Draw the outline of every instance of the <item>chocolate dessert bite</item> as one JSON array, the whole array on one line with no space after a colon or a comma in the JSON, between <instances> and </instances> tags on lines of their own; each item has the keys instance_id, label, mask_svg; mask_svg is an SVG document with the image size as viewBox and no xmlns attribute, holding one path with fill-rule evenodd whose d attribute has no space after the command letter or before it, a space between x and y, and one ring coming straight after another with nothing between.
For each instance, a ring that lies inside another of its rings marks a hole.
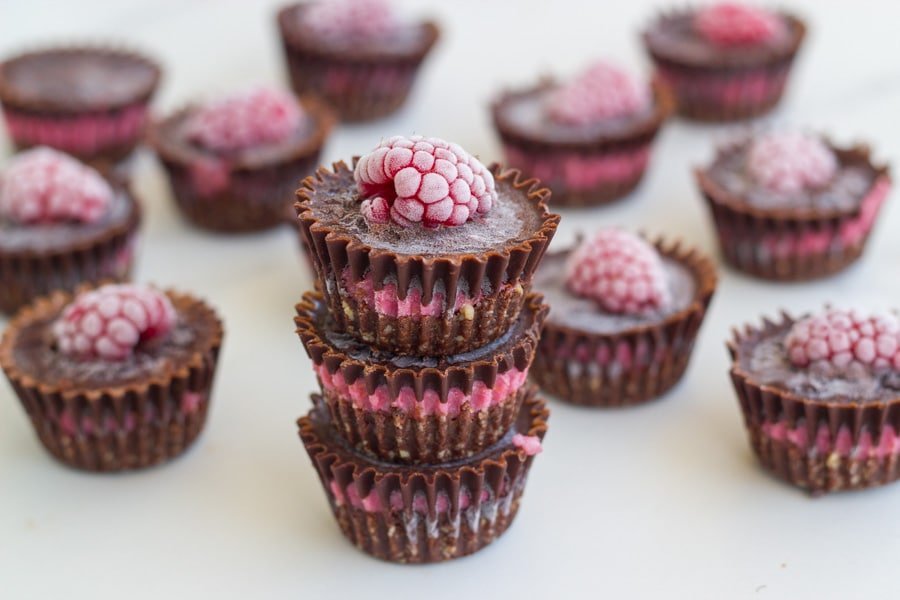
<instances>
[{"instance_id":1,"label":"chocolate dessert bite","mask_svg":"<svg viewBox=\"0 0 900 600\"><path fill-rule=\"evenodd\" d=\"M384 117L396 111L407 99L420 66L440 36L438 26L431 22L415 22L403 19L386 0L335 0L297 3L283 8L277 18L292 86L297 95L313 94L320 97L336 110L344 121L364 121Z\"/></svg>"},{"instance_id":2,"label":"chocolate dessert bite","mask_svg":"<svg viewBox=\"0 0 900 600\"><path fill-rule=\"evenodd\" d=\"M285 212L294 203L294 194L300 181L313 172L318 164L321 151L334 123L332 112L315 98L307 98L297 101L290 94L274 89L259 87L239 91L203 105L188 107L155 124L151 131L151 140L168 174L175 199L184 215L196 226L214 231L236 233L268 229L283 223Z\"/></svg>"},{"instance_id":3,"label":"chocolate dessert bite","mask_svg":"<svg viewBox=\"0 0 900 600\"><path fill-rule=\"evenodd\" d=\"M20 153L12 158L0 176L0 312L11 313L35 298L59 289L72 291L82 284L107 280L122 281L129 277L136 247L141 214L138 203L126 186L105 180L96 170L63 153L43 146Z\"/></svg>"},{"instance_id":4,"label":"chocolate dessert bite","mask_svg":"<svg viewBox=\"0 0 900 600\"><path fill-rule=\"evenodd\" d=\"M635 189L641 180L649 162L651 145L659 129L671 110L670 96L663 87L642 82L631 74L609 63L598 62L570 81L562 83L546 80L525 89L505 92L492 105L493 121L503 143L506 160L510 165L538 178L553 191L553 203L566 206L592 206L620 199Z\"/></svg>"},{"instance_id":5,"label":"chocolate dessert bite","mask_svg":"<svg viewBox=\"0 0 900 600\"><path fill-rule=\"evenodd\" d=\"M894 482L900 474L900 410L900 321L896 313L872 314L861 311L829 308L817 314L796 318L786 314L774 321L766 319L761 327L748 326L735 334L728 346L732 360L731 377L737 393L752 447L761 463L779 477L814 494L847 489L859 489Z\"/></svg>"},{"instance_id":6,"label":"chocolate dessert bite","mask_svg":"<svg viewBox=\"0 0 900 600\"><path fill-rule=\"evenodd\" d=\"M176 292L163 293L144 285L110 284L72 294L62 291L38 300L24 309L12 320L0 343L0 364L33 424L40 441L54 457L73 468L96 471L112 471L141 468L164 462L182 453L198 436L206 419L215 368L223 334L222 324L213 310L202 301Z\"/></svg>"},{"instance_id":7,"label":"chocolate dessert bite","mask_svg":"<svg viewBox=\"0 0 900 600\"><path fill-rule=\"evenodd\" d=\"M606 229L598 232L571 250L548 254L535 276L534 289L545 296L550 308L531 373L534 380L546 391L575 404L608 407L642 403L661 396L679 381L688 364L696 337L716 286L716 275L712 262L695 251L659 240L650 243L637 236L618 229Z\"/></svg>"},{"instance_id":8,"label":"chocolate dessert bite","mask_svg":"<svg viewBox=\"0 0 900 600\"><path fill-rule=\"evenodd\" d=\"M724 257L735 268L761 278L786 281L805 280L829 276L846 268L861 256L891 186L887 167L872 162L867 146L838 147L819 136L790 132L770 132L739 140L720 148L712 164L695 172L697 181L711 211Z\"/></svg>"},{"instance_id":9,"label":"chocolate dessert bite","mask_svg":"<svg viewBox=\"0 0 900 600\"><path fill-rule=\"evenodd\" d=\"M97 165L107 165L127 156L140 141L147 121L148 105L159 83L161 69L149 59L133 52L106 47L77 46L53 48L24 53L0 62L0 100L8 132L17 147L50 146Z\"/></svg>"},{"instance_id":10,"label":"chocolate dessert bite","mask_svg":"<svg viewBox=\"0 0 900 600\"><path fill-rule=\"evenodd\" d=\"M707 121L723 121L744 119L761 115L772 109L782 97L793 62L806 34L805 24L795 16L735 2L720 2L708 6L670 11L660 15L643 33L644 45L656 65L658 78L672 90L679 113L688 118Z\"/></svg>"}]
</instances>

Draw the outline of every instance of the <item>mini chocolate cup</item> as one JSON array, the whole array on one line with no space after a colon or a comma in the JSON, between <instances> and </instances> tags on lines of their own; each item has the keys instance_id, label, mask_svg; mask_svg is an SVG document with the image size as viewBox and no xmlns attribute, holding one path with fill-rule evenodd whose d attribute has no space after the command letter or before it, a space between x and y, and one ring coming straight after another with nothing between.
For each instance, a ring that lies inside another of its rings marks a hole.
<instances>
[{"instance_id":1,"label":"mini chocolate cup","mask_svg":"<svg viewBox=\"0 0 900 600\"><path fill-rule=\"evenodd\" d=\"M736 56L732 53L724 52L719 55L687 61L684 57L674 56L653 45L648 31L643 34L645 48L656 66L658 78L668 86L674 96L676 110L681 116L693 120L711 122L735 121L758 117L771 111L781 100L796 56L806 35L806 24L792 14L780 13L789 28L792 42L785 48L773 48L767 52L748 53L744 56ZM710 96L710 88L728 89L728 101ZM657 21L684 16L686 10L678 10L660 14Z\"/></svg>"},{"instance_id":2,"label":"mini chocolate cup","mask_svg":"<svg viewBox=\"0 0 900 600\"><path fill-rule=\"evenodd\" d=\"M379 559L402 563L426 563L443 561L475 553L504 533L515 517L534 457L513 445L512 438L515 433L544 439L549 414L543 401L535 397L532 388L523 405L515 425L506 437L480 454L465 460L441 465L410 467L376 461L350 448L334 431L327 408L320 397L313 395L314 409L298 421L300 437L319 476L342 533L359 549Z\"/></svg>"},{"instance_id":3,"label":"mini chocolate cup","mask_svg":"<svg viewBox=\"0 0 900 600\"><path fill-rule=\"evenodd\" d=\"M523 194L539 215L539 223L534 232L520 240L484 252L439 255L399 254L393 251L371 247L353 236L319 220L312 205L318 186L326 191L353 179L352 169L340 161L330 170L320 168L315 175L307 178L297 193L299 201L296 205L302 236L315 268L316 287L323 291L338 329L382 350L403 354L434 356L458 354L484 346L505 333L516 320L530 288L532 276L556 230L560 217L547 211L546 201L551 192L534 179L525 179L518 170L492 165L491 169L498 186L506 186ZM367 301L348 291L347 286L363 283L370 276L375 290L380 290L387 281L396 282L397 296L403 301L412 290L420 291L422 303L431 303L436 294L446 292L445 303L448 308L454 306L459 290L465 288L477 301L458 310L444 310L437 316L392 316L380 313Z\"/></svg>"},{"instance_id":4,"label":"mini chocolate cup","mask_svg":"<svg viewBox=\"0 0 900 600\"><path fill-rule=\"evenodd\" d=\"M355 122L372 120L384 117L398 110L405 102L412 88L420 66L440 36L439 26L431 22L421 23L422 42L405 53L361 50L357 48L331 49L302 30L299 24L300 13L309 4L305 2L284 7L278 12L277 19L292 87L297 95L313 94L320 97L336 110L342 121Z\"/></svg>"},{"instance_id":5,"label":"mini chocolate cup","mask_svg":"<svg viewBox=\"0 0 900 600\"><path fill-rule=\"evenodd\" d=\"M78 45L45 48L19 54L0 62L0 102L13 143L19 151L38 145L51 146L97 166L114 165L127 158L142 140L150 103L158 87L162 72L158 64L149 58L134 51L113 46L93 45ZM48 53L83 54L120 58L150 70L152 74L145 85L135 91L133 96L118 102L107 100L95 106L81 106L66 96L40 101L23 96L9 77L9 70L18 62ZM89 145L81 136L95 135L100 139L126 120L131 120L133 133L115 141L96 139ZM81 128L77 135L79 143L72 142L72 126L80 119L86 119L89 126ZM47 134L36 138L32 134L38 130L46 130ZM20 128L16 123L20 121L27 123Z\"/></svg>"},{"instance_id":6,"label":"mini chocolate cup","mask_svg":"<svg viewBox=\"0 0 900 600\"><path fill-rule=\"evenodd\" d=\"M717 278L714 263L696 250L683 248L680 242L670 243L659 238L652 243L662 256L675 260L689 269L695 278L696 289L693 299L687 307L654 323L644 324L613 333L594 333L556 324L550 317L545 323L537 353L530 373L533 380L545 391L573 404L597 407L620 407L644 403L662 396L680 380L688 365L696 338L717 285ZM627 355L632 364L624 367L620 364L620 355ZM596 362L595 357L603 353L610 358L604 363Z\"/></svg>"},{"instance_id":7,"label":"mini chocolate cup","mask_svg":"<svg viewBox=\"0 0 900 600\"><path fill-rule=\"evenodd\" d=\"M127 188L114 183L114 191L127 195L132 208L129 217L121 223L100 231L94 236L69 245L50 248L23 247L16 249L0 249L0 312L10 314L37 298L57 290L72 291L85 284L94 284L105 281L125 281L129 280L141 219L141 209L138 201Z\"/></svg>"},{"instance_id":8,"label":"mini chocolate cup","mask_svg":"<svg viewBox=\"0 0 900 600\"><path fill-rule=\"evenodd\" d=\"M762 340L790 329L796 319L783 312L777 321L764 319L761 327L747 326L742 330L734 330L732 339L727 345L732 362L730 376L736 392L751 446L760 463L779 478L814 495L841 490L863 489L893 482L900 478L900 451L893 451L881 456L870 446L870 452L864 454L862 440L865 436L877 447L887 438L894 439L900 430L900 395L885 401L862 402L849 399L824 400L807 397L776 385L760 383L741 363L741 355ZM765 430L777 423L781 429L797 432L807 444L785 436L773 436ZM839 452L837 441L843 436L847 438L848 452ZM818 447L820 438L825 438L827 449Z\"/></svg>"},{"instance_id":9,"label":"mini chocolate cup","mask_svg":"<svg viewBox=\"0 0 900 600\"><path fill-rule=\"evenodd\" d=\"M174 130L192 113L193 107L185 108L154 124L150 130L149 139L167 173L174 198L182 214L195 226L219 233L251 233L273 228L284 223L286 211L292 207L299 182L316 170L322 149L335 122L335 117L329 108L314 98L304 98L299 101L313 125L313 130L307 139L297 143L288 153L274 157L239 157L217 156L174 138Z\"/></svg>"},{"instance_id":10,"label":"mini chocolate cup","mask_svg":"<svg viewBox=\"0 0 900 600\"><path fill-rule=\"evenodd\" d=\"M892 184L887 166L872 164L869 148L862 145L847 149L832 147L842 164L864 163L872 167L876 173L872 186L852 211L838 210L757 208L719 186L703 169L695 169L696 181L711 212L724 258L735 269L762 279L778 281L804 281L828 277L845 269L859 259L863 253L878 213ZM826 248L810 252L791 251L780 256L767 248L794 245L788 243L804 236L818 236L829 240ZM856 229L863 220L868 221L868 227L850 243L843 242L840 237L849 229Z\"/></svg>"},{"instance_id":11,"label":"mini chocolate cup","mask_svg":"<svg viewBox=\"0 0 900 600\"><path fill-rule=\"evenodd\" d=\"M59 314L73 298L72 294L61 291L37 300L20 311L10 324L0 342L0 364L34 427L39 440L51 455L65 465L79 470L109 472L143 468L166 462L183 453L198 437L206 421L213 381L223 334L222 324L215 312L203 301L170 290L167 294L178 312L186 311L208 321L212 330L204 347L198 348L183 364L167 364L157 373L150 374L145 380L126 383L107 389L81 389L71 383L49 384L20 369L16 354L18 339L24 327Z\"/></svg>"},{"instance_id":12,"label":"mini chocolate cup","mask_svg":"<svg viewBox=\"0 0 900 600\"><path fill-rule=\"evenodd\" d=\"M365 358L355 358L329 340L327 306L320 292L307 292L297 307L297 332L320 377L324 401L337 434L357 450L382 460L398 464L437 463L470 457L496 442L505 435L517 416L526 391L524 380L533 359L547 307L536 294L529 295L517 322L503 342L485 352L473 352L470 358L443 357L424 360L425 366L401 366L373 351ZM473 404L476 387L483 393L500 394L485 406L477 410ZM454 411L450 410L450 396L455 396ZM404 409L398 408L405 402L412 402ZM375 406L381 402L388 402L388 406ZM429 406L436 401L440 406Z\"/></svg>"},{"instance_id":13,"label":"mini chocolate cup","mask_svg":"<svg viewBox=\"0 0 900 600\"><path fill-rule=\"evenodd\" d=\"M505 104L518 98L550 89L557 84L551 79L541 81L537 86L525 90L505 92L492 104L492 114L494 125L504 146L507 162L513 167L521 169L525 172L534 172L528 166L537 160L552 160L563 155L578 155L585 160L646 152L649 154L652 145L662 125L672 112L673 100L667 88L657 82L653 83L654 110L651 117L635 125L634 130L615 135L600 135L595 138L568 142L546 139L504 118L503 108ZM542 183L553 190L551 205L555 206L584 207L603 205L622 199L635 190L642 180L646 169L642 169L625 179L610 181L602 181L587 189L572 189L563 179L562 168L552 178L542 179Z\"/></svg>"}]
</instances>

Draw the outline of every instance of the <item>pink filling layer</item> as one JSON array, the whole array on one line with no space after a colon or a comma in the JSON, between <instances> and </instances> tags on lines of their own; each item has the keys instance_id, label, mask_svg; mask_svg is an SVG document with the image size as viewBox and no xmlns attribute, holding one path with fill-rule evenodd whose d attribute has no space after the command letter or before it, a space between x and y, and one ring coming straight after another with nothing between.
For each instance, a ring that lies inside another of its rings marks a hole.
<instances>
[{"instance_id":1,"label":"pink filling layer","mask_svg":"<svg viewBox=\"0 0 900 600\"><path fill-rule=\"evenodd\" d=\"M340 370L330 374L324 364L313 365L324 389L350 399L355 407L363 410L386 412L396 408L407 414L412 413L425 415L457 416L465 405L469 405L472 410L479 411L501 404L520 389L527 377L527 370L511 369L497 376L493 387L489 388L481 381L475 381L471 393L466 394L459 388L454 387L449 390L446 402L441 402L438 393L432 390L426 390L421 401L417 400L413 388L409 386L402 387L397 395L396 399L392 400L386 385L379 386L372 394L367 393L364 378L359 378L352 384L347 384Z\"/></svg>"},{"instance_id":2,"label":"pink filling layer","mask_svg":"<svg viewBox=\"0 0 900 600\"><path fill-rule=\"evenodd\" d=\"M355 485L351 483L344 492L334 479L328 484L338 506L349 502L351 507L371 512L377 512L382 510L381 502L374 489L365 497L361 497ZM412 510L423 515L428 513L428 504L424 494L419 493L414 496ZM439 493L436 499L436 512L440 514L449 512L451 508L450 498L445 494ZM401 492L393 491L390 497L390 510L399 512L405 508ZM472 504L471 493L466 489L461 487L458 501L459 511L465 510ZM486 489L481 489L481 503L489 501L491 493ZM502 496L505 490L501 489L500 495ZM504 480L503 488L507 487Z\"/></svg>"},{"instance_id":3,"label":"pink filling layer","mask_svg":"<svg viewBox=\"0 0 900 600\"><path fill-rule=\"evenodd\" d=\"M824 423L820 424L812 440L809 435L804 419L800 419L792 429L785 421L767 422L762 425L762 434L775 441L787 442L804 451L825 455L835 453L843 458L866 459L872 458L882 459L900 454L900 439L891 425L883 426L880 438L876 440L868 430L862 430L855 444L848 426L841 426L836 436L832 436L828 426Z\"/></svg>"},{"instance_id":4,"label":"pink filling layer","mask_svg":"<svg viewBox=\"0 0 900 600\"><path fill-rule=\"evenodd\" d=\"M409 69L401 69L384 66L362 70L358 68L336 67L329 67L324 74L321 85L324 92L329 95L341 95L347 93L357 93L365 91L391 92L398 89L403 89L409 85L412 73Z\"/></svg>"},{"instance_id":5,"label":"pink filling layer","mask_svg":"<svg viewBox=\"0 0 900 600\"><path fill-rule=\"evenodd\" d=\"M788 74L786 69L773 74L763 71L754 71L739 75L720 76L715 74L703 75L687 75L660 66L658 73L661 79L672 88L679 97L688 98L697 98L716 102L722 105L741 105L767 102L782 93Z\"/></svg>"},{"instance_id":6,"label":"pink filling layer","mask_svg":"<svg viewBox=\"0 0 900 600\"><path fill-rule=\"evenodd\" d=\"M507 144L504 149L508 162L528 175L544 181L562 181L569 190L590 190L603 185L630 182L640 177L647 167L650 154L649 144L631 151L609 152L587 155L575 152L562 152L539 155L526 152L515 146Z\"/></svg>"},{"instance_id":7,"label":"pink filling layer","mask_svg":"<svg viewBox=\"0 0 900 600\"><path fill-rule=\"evenodd\" d=\"M59 414L57 423L63 434L70 435L75 435L79 433L86 435L102 435L110 433L129 433L135 430L139 423L147 423L156 419L157 409L152 404L147 406L144 412L140 414L132 410L126 411L121 420L111 414L107 414L99 420L88 414L83 415L79 421L70 409L65 409ZM195 392L187 392L182 395L180 403L181 414L188 415L198 412L206 399L204 394Z\"/></svg>"},{"instance_id":8,"label":"pink filling layer","mask_svg":"<svg viewBox=\"0 0 900 600\"><path fill-rule=\"evenodd\" d=\"M622 369L647 366L654 360L659 361L665 357L667 350L667 346L662 344L658 345L655 353L651 351L650 344L643 337L634 345L625 341L621 341L614 345L610 344L601 344L593 351L585 344L576 346L574 352L570 353L563 349L556 351L555 356L563 359L570 358L581 365L593 364L603 367L616 366Z\"/></svg>"},{"instance_id":9,"label":"pink filling layer","mask_svg":"<svg viewBox=\"0 0 900 600\"><path fill-rule=\"evenodd\" d=\"M5 111L4 114L9 135L20 144L31 145L45 145L77 154L91 154L113 146L128 144L137 140L143 131L147 118L147 105L135 105L121 111L60 118L41 116L35 116L15 111Z\"/></svg>"}]
</instances>

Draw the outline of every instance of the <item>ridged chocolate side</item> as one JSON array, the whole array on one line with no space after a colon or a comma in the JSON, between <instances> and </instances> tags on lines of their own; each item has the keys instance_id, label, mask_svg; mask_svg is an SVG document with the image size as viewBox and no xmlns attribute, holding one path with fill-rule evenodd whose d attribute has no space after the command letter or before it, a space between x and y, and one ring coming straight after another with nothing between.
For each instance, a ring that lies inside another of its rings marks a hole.
<instances>
[{"instance_id":1,"label":"ridged chocolate side","mask_svg":"<svg viewBox=\"0 0 900 600\"><path fill-rule=\"evenodd\" d=\"M737 269L760 278L779 281L801 281L827 277L841 271L857 260L864 251L870 232L866 233L858 243L828 249L824 252L801 254L793 253L782 257L770 256L765 261L757 251L748 251L746 247L761 248L763 239L775 236L795 237L809 233L828 233L836 236L844 224L861 216L862 199L853 211L823 210L812 209L804 211L754 207L716 184L704 169L695 169L697 183L711 212L717 231L721 249L726 261ZM866 197L879 185L890 185L891 179L887 165L875 165L870 158L871 150L863 145L845 149L832 147L841 162L866 162L875 170L876 176Z\"/></svg>"},{"instance_id":2,"label":"ridged chocolate side","mask_svg":"<svg viewBox=\"0 0 900 600\"><path fill-rule=\"evenodd\" d=\"M218 356L224 331L220 320L213 310L203 302L190 296L168 291L168 295L176 309L188 305L199 306L215 326L208 347L200 348L182 365L171 365L163 372L155 373L145 381L113 387L102 391L83 391L64 385L50 385L20 370L14 352L18 333L30 323L59 313L72 299L71 293L59 292L39 299L19 312L9 325L0 343L0 364L29 417L42 444L55 458L73 468L92 471L116 471L142 468L168 461L185 451L198 436L205 423ZM110 416L115 422L115 431L86 432L81 426L82 419L87 418L104 430ZM203 400L194 411L182 410L185 394L200 394ZM75 433L65 431L60 424L60 416L67 413L72 416L77 428ZM124 428L129 416L136 420L130 430Z\"/></svg>"},{"instance_id":3,"label":"ridged chocolate side","mask_svg":"<svg viewBox=\"0 0 900 600\"><path fill-rule=\"evenodd\" d=\"M653 243L659 253L686 266L694 276L696 284L695 296L689 306L656 323L651 323L613 333L593 333L555 324L550 318L545 324L534 363L530 372L533 379L544 391L575 404L602 407L613 407L637 404L658 398L679 381L688 365L696 338L717 284L715 267L712 261L694 249L683 248L680 242L670 243L658 237ZM625 369L616 363L616 350L624 344L632 357L643 355L649 358L643 363ZM605 365L595 364L595 358L602 348L608 350L612 360ZM569 364L576 360L581 367L576 371ZM580 354L586 355L584 359L575 358Z\"/></svg>"},{"instance_id":4,"label":"ridged chocolate side","mask_svg":"<svg viewBox=\"0 0 900 600\"><path fill-rule=\"evenodd\" d=\"M475 552L503 532L512 520L534 456L528 456L505 438L483 453L469 459L441 465L408 467L373 460L353 450L334 434L328 411L320 397L313 395L313 410L298 422L300 437L321 480L330 504L344 535L360 549L378 558L398 562L437 562ZM544 439L549 414L544 401L536 397L532 386L518 417L515 431ZM381 508L367 513L335 499L331 485L333 481L343 491L353 485L360 498L368 498L373 491ZM505 502L508 507L504 518L494 520L480 535L476 528L464 526L467 519L480 524L488 513L497 509L495 502ZM395 527L404 516L408 521L418 519L433 526L415 530L426 536L412 535L403 527ZM461 489L467 490L471 500L468 508L460 509L459 502ZM392 508L391 499L398 494L403 503L400 509ZM438 508L439 497L449 501L445 511ZM425 513L417 512L417 499L424 503Z\"/></svg>"},{"instance_id":5,"label":"ridged chocolate side","mask_svg":"<svg viewBox=\"0 0 900 600\"><path fill-rule=\"evenodd\" d=\"M730 376L736 392L752 448L763 466L784 480L815 494L848 489L860 489L893 482L900 477L899 455L895 453L882 459L804 452L786 441L776 441L762 434L762 424L769 422L784 422L788 428L796 428L800 421L804 421L808 440L815 440L817 431L824 423L834 441L841 429L846 428L851 435L851 446L856 447L864 430L878 441L886 425L892 427L895 432L900 431L900 396L887 401L858 402L846 399L827 401L806 397L772 385L763 385L754 380L753 374L741 366L741 355L769 336L789 329L796 319L783 312L777 321L764 319L761 327L747 326L742 330L735 329L727 346L732 362Z\"/></svg>"},{"instance_id":6,"label":"ridged chocolate side","mask_svg":"<svg viewBox=\"0 0 900 600\"><path fill-rule=\"evenodd\" d=\"M116 260L130 245L134 245L141 221L141 205L127 187L113 186L118 191L128 195L133 208L129 219L122 224L97 233L95 237L69 247L45 251L26 248L15 250L0 250L0 312L11 314L21 307L37 298L58 290L72 291L85 284L111 280L116 281L128 280L130 273L130 262L121 269Z\"/></svg>"}]
</instances>

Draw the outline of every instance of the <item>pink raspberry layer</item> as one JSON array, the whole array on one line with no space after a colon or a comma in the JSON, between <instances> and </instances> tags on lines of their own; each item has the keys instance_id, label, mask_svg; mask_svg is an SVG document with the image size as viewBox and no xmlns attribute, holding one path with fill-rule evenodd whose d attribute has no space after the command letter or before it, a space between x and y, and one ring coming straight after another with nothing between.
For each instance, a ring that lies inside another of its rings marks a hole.
<instances>
[{"instance_id":1,"label":"pink raspberry layer","mask_svg":"<svg viewBox=\"0 0 900 600\"><path fill-rule=\"evenodd\" d=\"M57 424L61 432L65 435L73 436L80 435L96 435L100 436L121 433L131 433L141 426L158 422L157 411L153 404L148 404L145 411L139 412L130 409L124 413L123 417L119 418L112 414L107 414L99 420L90 414L83 414L80 420L74 415L73 411L67 408L62 410L57 417ZM184 415L190 415L198 412L206 401L206 395L198 392L186 392L182 395L179 405L180 412Z\"/></svg>"},{"instance_id":2,"label":"pink raspberry layer","mask_svg":"<svg viewBox=\"0 0 900 600\"><path fill-rule=\"evenodd\" d=\"M585 369L589 370L595 366L601 367L609 372L625 373L635 368L643 368L664 359L668 351L668 345L664 343L658 344L655 352L651 351L650 344L643 337L635 344L625 341L621 341L615 344L600 344L595 350L591 350L587 344L578 344L571 353L559 348L554 354L557 358L570 360L570 370L575 372Z\"/></svg>"},{"instance_id":3,"label":"pink raspberry layer","mask_svg":"<svg viewBox=\"0 0 900 600\"><path fill-rule=\"evenodd\" d=\"M772 70L749 70L738 75L730 72L726 75L706 74L696 74L658 66L658 74L662 81L672 88L681 103L709 103L726 107L755 106L764 106L774 103L783 93L788 75L788 68Z\"/></svg>"},{"instance_id":4,"label":"pink raspberry layer","mask_svg":"<svg viewBox=\"0 0 900 600\"><path fill-rule=\"evenodd\" d=\"M378 512L382 510L381 501L374 489L366 497L361 498L355 484L351 483L344 491L336 481L332 480L329 484L329 488L335 500L338 505L348 504L354 508L364 510L368 512ZM413 502L413 512L423 515L428 514L428 503L423 493L415 496ZM436 500L436 512L441 514L450 512L451 508L450 501L446 494L440 493ZM390 497L390 509L396 512L403 511L405 507L401 492L395 490ZM459 511L467 510L472 504L470 491L461 487L458 503ZM490 502L491 493L486 489L481 490L481 503Z\"/></svg>"},{"instance_id":5,"label":"pink raspberry layer","mask_svg":"<svg viewBox=\"0 0 900 600\"><path fill-rule=\"evenodd\" d=\"M441 402L438 393L427 389L421 401L417 400L414 390L408 386L404 386L393 401L386 386L379 386L373 393L369 394L362 378L357 379L353 384L347 384L341 372L330 373L324 363L313 366L323 388L349 400L357 408L368 411L379 412L388 412L395 409L407 414L426 416L435 415L456 417L466 405L475 411L481 411L493 406L500 405L516 393L523 385L527 377L527 370L511 369L498 375L493 386L489 388L481 381L474 382L472 391L468 394L459 388L454 387L449 390L446 402Z\"/></svg>"},{"instance_id":6,"label":"pink raspberry layer","mask_svg":"<svg viewBox=\"0 0 900 600\"><path fill-rule=\"evenodd\" d=\"M6 126L10 136L18 145L25 146L47 145L79 156L88 156L101 153L112 148L121 148L138 142L146 124L148 112L146 104L132 106L120 111L109 113L91 114L64 118L37 116L8 109L4 111Z\"/></svg>"},{"instance_id":7,"label":"pink raspberry layer","mask_svg":"<svg viewBox=\"0 0 900 600\"><path fill-rule=\"evenodd\" d=\"M793 427L785 420L764 422L761 428L763 435L777 442L788 443L806 453L822 456L835 455L842 458L851 458L860 460L875 459L887 459L900 455L900 437L891 425L883 426L880 436L876 439L869 430L863 429L855 441L850 430L846 425L840 427L836 436L833 436L827 424L822 422L815 430L815 434L811 439L804 419L800 419Z\"/></svg>"},{"instance_id":8,"label":"pink raspberry layer","mask_svg":"<svg viewBox=\"0 0 900 600\"><path fill-rule=\"evenodd\" d=\"M321 86L321 92L328 97L347 95L353 96L370 94L383 95L401 92L410 88L416 71L407 67L379 66L363 67L334 65L324 69L316 86Z\"/></svg>"},{"instance_id":9,"label":"pink raspberry layer","mask_svg":"<svg viewBox=\"0 0 900 600\"><path fill-rule=\"evenodd\" d=\"M507 144L504 149L509 164L544 182L562 182L566 190L581 192L588 191L606 186L621 186L639 179L646 170L650 155L650 144L644 145L631 150L599 153L560 152L556 153L537 154L523 150L516 146Z\"/></svg>"}]
</instances>

